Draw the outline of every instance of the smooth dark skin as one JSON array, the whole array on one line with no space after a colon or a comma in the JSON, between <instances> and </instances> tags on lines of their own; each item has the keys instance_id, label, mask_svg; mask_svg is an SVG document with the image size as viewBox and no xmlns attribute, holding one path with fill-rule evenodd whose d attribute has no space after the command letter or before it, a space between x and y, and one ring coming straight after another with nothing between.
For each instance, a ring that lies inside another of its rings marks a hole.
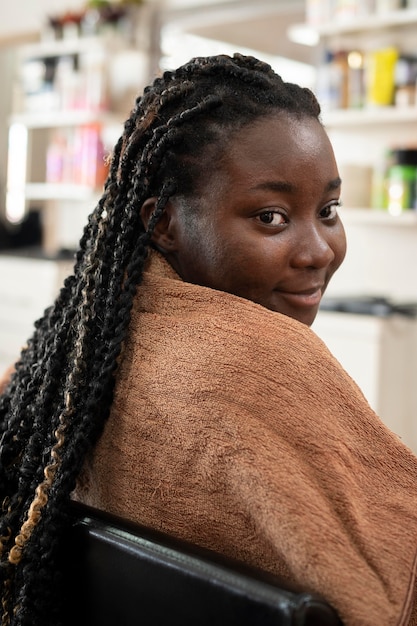
<instances>
[{"instance_id":1,"label":"smooth dark skin","mask_svg":"<svg viewBox=\"0 0 417 626\"><path fill-rule=\"evenodd\" d=\"M271 310L287 315L307 325L311 325L316 316L321 298L332 276L343 261L346 251L345 233L337 213L341 183L331 144L321 124L313 118L297 119L283 111L270 117L261 119L242 130L232 138L219 168L209 174L197 197L186 201L178 196L172 198L154 232L153 240L183 280L231 293L256 302ZM150 198L142 206L142 215L146 224L155 204L155 198ZM188 207L197 207L198 216L191 224L183 217Z\"/></svg>"}]
</instances>

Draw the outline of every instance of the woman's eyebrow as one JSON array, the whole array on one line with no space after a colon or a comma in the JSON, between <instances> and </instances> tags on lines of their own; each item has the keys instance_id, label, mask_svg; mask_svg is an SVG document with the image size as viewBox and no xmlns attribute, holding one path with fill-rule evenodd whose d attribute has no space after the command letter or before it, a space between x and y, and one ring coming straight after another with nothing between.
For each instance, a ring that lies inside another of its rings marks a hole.
<instances>
[{"instance_id":1,"label":"woman's eyebrow","mask_svg":"<svg viewBox=\"0 0 417 626\"><path fill-rule=\"evenodd\" d=\"M294 191L296 187L294 184L284 181L264 181L257 184L249 190L259 190L263 189L281 192L289 192ZM340 177L335 177L337 178L331 180L327 183L325 191L329 191L336 190L340 188L342 182Z\"/></svg>"},{"instance_id":2,"label":"woman's eyebrow","mask_svg":"<svg viewBox=\"0 0 417 626\"><path fill-rule=\"evenodd\" d=\"M336 190L340 188L342 181L340 177L337 177L329 182L326 189L328 191Z\"/></svg>"},{"instance_id":3,"label":"woman's eyebrow","mask_svg":"<svg viewBox=\"0 0 417 626\"><path fill-rule=\"evenodd\" d=\"M291 183L284 181L265 181L257 184L249 190L260 190L262 189L283 192L290 192L294 190L295 186Z\"/></svg>"}]
</instances>

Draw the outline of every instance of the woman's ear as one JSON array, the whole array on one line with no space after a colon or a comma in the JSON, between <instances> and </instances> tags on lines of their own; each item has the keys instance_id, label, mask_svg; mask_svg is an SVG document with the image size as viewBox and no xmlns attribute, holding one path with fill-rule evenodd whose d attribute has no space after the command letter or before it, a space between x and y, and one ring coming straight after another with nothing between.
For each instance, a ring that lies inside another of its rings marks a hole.
<instances>
[{"instance_id":1,"label":"woman's ear","mask_svg":"<svg viewBox=\"0 0 417 626\"><path fill-rule=\"evenodd\" d=\"M175 219L174 214L175 210L171 202L168 200L160 218L156 224L152 236L152 241L160 251L168 253L174 251L176 248L176 230L174 226L176 220ZM147 228L151 217L155 209L157 198L153 197L147 199L143 204L140 211L140 214L145 227Z\"/></svg>"}]
</instances>

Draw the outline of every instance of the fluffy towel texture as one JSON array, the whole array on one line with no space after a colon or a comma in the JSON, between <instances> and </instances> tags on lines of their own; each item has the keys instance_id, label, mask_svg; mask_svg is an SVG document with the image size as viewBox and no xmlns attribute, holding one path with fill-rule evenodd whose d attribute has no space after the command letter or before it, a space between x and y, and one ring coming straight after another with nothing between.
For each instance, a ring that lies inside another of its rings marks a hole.
<instances>
[{"instance_id":1,"label":"fluffy towel texture","mask_svg":"<svg viewBox=\"0 0 417 626\"><path fill-rule=\"evenodd\" d=\"M417 459L376 416L357 387L313 331L298 322L240 298L183 282L158 255L153 254L149 270L135 300L129 338L125 345L112 412L103 435L80 480L76 496L84 502L290 578L323 595L337 609L346 626L400 625L414 623L410 616L414 599L415 564L417 547Z\"/></svg>"}]
</instances>

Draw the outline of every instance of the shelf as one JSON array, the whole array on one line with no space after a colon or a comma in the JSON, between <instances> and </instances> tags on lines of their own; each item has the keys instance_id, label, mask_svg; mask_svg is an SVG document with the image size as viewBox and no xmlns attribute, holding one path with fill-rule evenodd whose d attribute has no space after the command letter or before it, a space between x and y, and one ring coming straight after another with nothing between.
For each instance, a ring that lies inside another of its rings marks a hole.
<instances>
[{"instance_id":1,"label":"shelf","mask_svg":"<svg viewBox=\"0 0 417 626\"><path fill-rule=\"evenodd\" d=\"M362 33L366 31L374 31L381 30L386 28L391 29L398 27L417 25L417 9L404 9L402 10L392 11L380 14L374 13L370 15L343 20L344 21L335 19L330 23L314 26L309 24L309 27L316 31L320 37L348 34Z\"/></svg>"},{"instance_id":2,"label":"shelf","mask_svg":"<svg viewBox=\"0 0 417 626\"><path fill-rule=\"evenodd\" d=\"M60 184L38 183L28 183L25 187L25 198L28 200L37 200L41 201L56 200L69 200L88 201L97 199L98 195L100 194L101 190L94 189L88 186L72 184Z\"/></svg>"},{"instance_id":3,"label":"shelf","mask_svg":"<svg viewBox=\"0 0 417 626\"><path fill-rule=\"evenodd\" d=\"M386 107L378 107L358 109L339 109L322 113L323 122L326 127L358 126L359 125L370 126L368 125L376 126L389 123L399 124L407 122L417 122L417 106L408 106L400 107L388 106Z\"/></svg>"},{"instance_id":4,"label":"shelf","mask_svg":"<svg viewBox=\"0 0 417 626\"><path fill-rule=\"evenodd\" d=\"M386 210L380 210L368 208L356 209L345 207L339 211L341 219L344 224L361 225L377 225L393 227L417 227L417 210L407 210L397 216L390 215Z\"/></svg>"},{"instance_id":5,"label":"shelf","mask_svg":"<svg viewBox=\"0 0 417 626\"><path fill-rule=\"evenodd\" d=\"M121 135L132 104L131 96L146 79L152 54L150 47L150 14L140 12L141 23L135 6L131 22L126 23L126 28L85 36L46 39L20 46L17 50L14 100L12 113L7 120L9 128L7 163L5 212L8 220L14 224L23 221L28 207L35 207L40 210L43 232L42 247L49 254L63 248L76 248L85 222L87 207L96 205L103 193L109 166L107 161Z\"/></svg>"},{"instance_id":6,"label":"shelf","mask_svg":"<svg viewBox=\"0 0 417 626\"><path fill-rule=\"evenodd\" d=\"M22 57L27 59L34 58L41 58L88 53L95 49L101 49L110 47L127 49L128 43L120 36L110 34L108 35L77 37L73 37L65 39L55 39L41 41L23 46L21 50Z\"/></svg>"},{"instance_id":7,"label":"shelf","mask_svg":"<svg viewBox=\"0 0 417 626\"><path fill-rule=\"evenodd\" d=\"M89 110L76 110L60 111L30 112L12 115L9 121L9 125L17 123L33 129L39 128L56 128L66 126L77 126L97 123L107 125L122 126L124 120L121 116L110 112Z\"/></svg>"}]
</instances>

